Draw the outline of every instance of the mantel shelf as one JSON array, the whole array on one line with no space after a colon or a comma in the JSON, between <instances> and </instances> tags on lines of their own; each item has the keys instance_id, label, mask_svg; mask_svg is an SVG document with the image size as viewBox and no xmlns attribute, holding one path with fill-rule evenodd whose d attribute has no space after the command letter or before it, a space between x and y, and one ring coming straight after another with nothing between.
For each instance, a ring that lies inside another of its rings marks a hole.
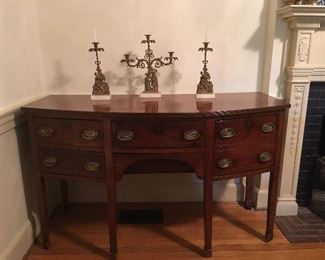
<instances>
[{"instance_id":1,"label":"mantel shelf","mask_svg":"<svg viewBox=\"0 0 325 260\"><path fill-rule=\"evenodd\" d=\"M315 18L319 19L320 18L325 20L325 6L307 5L290 5L283 7L278 10L278 14L284 19L289 19L294 17L301 18Z\"/></svg>"}]
</instances>

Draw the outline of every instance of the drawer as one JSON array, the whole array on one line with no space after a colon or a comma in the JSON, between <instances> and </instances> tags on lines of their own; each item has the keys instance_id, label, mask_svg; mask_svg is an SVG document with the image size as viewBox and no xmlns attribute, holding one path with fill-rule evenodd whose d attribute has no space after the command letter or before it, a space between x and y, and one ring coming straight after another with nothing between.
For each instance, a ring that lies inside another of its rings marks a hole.
<instances>
[{"instance_id":1,"label":"drawer","mask_svg":"<svg viewBox=\"0 0 325 260\"><path fill-rule=\"evenodd\" d=\"M199 121L182 122L166 121L159 122L151 121L112 121L112 131L113 147L154 148L172 148L201 147L204 143L204 138L205 126L204 121L199 122Z\"/></svg>"},{"instance_id":2,"label":"drawer","mask_svg":"<svg viewBox=\"0 0 325 260\"><path fill-rule=\"evenodd\" d=\"M35 118L35 123L36 139L38 143L43 144L66 145L86 146L95 147L103 147L103 134L102 125L101 121L89 120L60 119L40 118Z\"/></svg>"},{"instance_id":3,"label":"drawer","mask_svg":"<svg viewBox=\"0 0 325 260\"><path fill-rule=\"evenodd\" d=\"M93 152L88 152L68 150L61 149L45 148L38 148L38 164L41 171L47 173L72 176L81 176L85 177L98 178L102 179L105 178L105 162L103 153Z\"/></svg>"},{"instance_id":4,"label":"drawer","mask_svg":"<svg viewBox=\"0 0 325 260\"><path fill-rule=\"evenodd\" d=\"M221 150L217 150L215 154L215 159L216 167L215 176L219 175L223 175L239 173L257 170L272 167L274 163L275 157L275 144L272 142L257 142L259 141L244 145L234 145L229 147L229 149Z\"/></svg>"},{"instance_id":5,"label":"drawer","mask_svg":"<svg viewBox=\"0 0 325 260\"><path fill-rule=\"evenodd\" d=\"M238 143L254 141L258 139L273 139L277 132L277 123L278 121L277 114L269 114L265 115L235 119L224 120L220 120L216 121L216 145L221 145L231 143Z\"/></svg>"}]
</instances>

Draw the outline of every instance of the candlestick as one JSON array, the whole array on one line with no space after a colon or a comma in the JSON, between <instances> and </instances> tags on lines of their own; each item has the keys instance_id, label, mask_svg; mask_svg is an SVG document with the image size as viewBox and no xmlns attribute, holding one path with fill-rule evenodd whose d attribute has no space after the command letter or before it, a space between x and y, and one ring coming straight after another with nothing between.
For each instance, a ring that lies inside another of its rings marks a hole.
<instances>
[{"instance_id":1,"label":"candlestick","mask_svg":"<svg viewBox=\"0 0 325 260\"><path fill-rule=\"evenodd\" d=\"M104 49L99 47L99 42L91 42L94 46L94 48L90 48L88 52L95 52L96 56L96 62L95 60L96 68L96 72L94 73L95 77L95 82L93 86L93 89L91 97L92 100L109 100L110 98L110 92L108 83L105 81L106 79L100 67L101 62L98 57L98 52L104 51ZM95 29L94 31L94 36L96 36L95 32L97 31Z\"/></svg>"},{"instance_id":2,"label":"candlestick","mask_svg":"<svg viewBox=\"0 0 325 260\"><path fill-rule=\"evenodd\" d=\"M211 81L211 77L208 71L207 64L208 62L207 57L207 53L208 51L212 52L214 50L213 49L208 47L209 43L210 42L203 42L204 47L199 48L198 52L199 51L203 51L204 53L204 60L201 62L204 64L203 69L200 74L201 74L200 81L198 85L197 86L197 98L214 98L215 96L213 92L213 85Z\"/></svg>"}]
</instances>

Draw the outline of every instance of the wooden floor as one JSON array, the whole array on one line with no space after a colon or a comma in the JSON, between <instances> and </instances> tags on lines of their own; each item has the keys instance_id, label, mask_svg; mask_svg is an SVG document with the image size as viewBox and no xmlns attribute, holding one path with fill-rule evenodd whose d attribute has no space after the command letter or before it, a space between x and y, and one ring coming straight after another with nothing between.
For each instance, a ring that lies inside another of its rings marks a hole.
<instances>
[{"instance_id":1,"label":"wooden floor","mask_svg":"<svg viewBox=\"0 0 325 260\"><path fill-rule=\"evenodd\" d=\"M68 215L56 214L51 221L51 239L52 245L50 251L42 250L37 246L33 246L25 258L29 260L61 260L115 259L119 260L198 259L202 259L203 233L202 223L201 204L197 203L180 204L158 204L164 210L164 224L126 225L128 224L119 225L118 231L119 247L119 252L115 258L108 256L107 251L108 235L106 221L106 209L104 204L92 204L72 205ZM237 204L224 204L216 204L213 222L213 255L212 259L248 259L260 259L265 260L274 259L278 260L287 259L293 260L306 259L325 259L325 243L295 244L289 244L279 229L275 228L273 241L266 244L263 240L266 216L265 211L247 211ZM134 206L121 204L121 208L129 208ZM148 205L136 207L148 207Z\"/></svg>"}]
</instances>

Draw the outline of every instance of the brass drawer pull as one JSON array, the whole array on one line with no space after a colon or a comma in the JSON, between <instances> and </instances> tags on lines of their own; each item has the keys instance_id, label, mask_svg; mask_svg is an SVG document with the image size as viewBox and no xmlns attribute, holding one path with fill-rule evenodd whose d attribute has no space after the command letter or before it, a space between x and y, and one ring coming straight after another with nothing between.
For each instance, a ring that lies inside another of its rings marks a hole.
<instances>
[{"instance_id":1,"label":"brass drawer pull","mask_svg":"<svg viewBox=\"0 0 325 260\"><path fill-rule=\"evenodd\" d=\"M185 140L189 141L193 141L199 139L201 136L200 132L197 130L188 130L184 132L183 136Z\"/></svg>"},{"instance_id":2,"label":"brass drawer pull","mask_svg":"<svg viewBox=\"0 0 325 260\"><path fill-rule=\"evenodd\" d=\"M117 138L118 140L126 142L127 141L131 141L134 137L134 133L132 131L128 130L123 130L117 133Z\"/></svg>"},{"instance_id":3,"label":"brass drawer pull","mask_svg":"<svg viewBox=\"0 0 325 260\"><path fill-rule=\"evenodd\" d=\"M272 132L276 129L276 125L274 123L270 122L263 124L262 127L262 132L267 133Z\"/></svg>"},{"instance_id":4,"label":"brass drawer pull","mask_svg":"<svg viewBox=\"0 0 325 260\"><path fill-rule=\"evenodd\" d=\"M221 137L225 139L228 138L232 138L235 134L236 133L235 129L231 128L225 128L221 130L220 129L220 133L219 131Z\"/></svg>"},{"instance_id":5,"label":"brass drawer pull","mask_svg":"<svg viewBox=\"0 0 325 260\"><path fill-rule=\"evenodd\" d=\"M273 157L271 153L269 152L262 152L259 156L259 161L262 162L266 162L271 161Z\"/></svg>"},{"instance_id":6,"label":"brass drawer pull","mask_svg":"<svg viewBox=\"0 0 325 260\"><path fill-rule=\"evenodd\" d=\"M98 138L99 134L99 132L95 130L83 130L82 135L81 135L84 140L93 140Z\"/></svg>"},{"instance_id":7,"label":"brass drawer pull","mask_svg":"<svg viewBox=\"0 0 325 260\"><path fill-rule=\"evenodd\" d=\"M53 157L46 157L46 158L42 160L42 164L47 167L52 167L56 165L57 164L57 160Z\"/></svg>"},{"instance_id":8,"label":"brass drawer pull","mask_svg":"<svg viewBox=\"0 0 325 260\"><path fill-rule=\"evenodd\" d=\"M220 160L219 159L218 164L217 162L219 168L223 168L222 169L231 167L233 163L231 159L227 158L225 158Z\"/></svg>"},{"instance_id":9,"label":"brass drawer pull","mask_svg":"<svg viewBox=\"0 0 325 260\"><path fill-rule=\"evenodd\" d=\"M52 135L53 135L54 131L54 129L46 126L42 126L44 127L40 127L38 130L38 133L39 135L44 137L48 137Z\"/></svg>"},{"instance_id":10,"label":"brass drawer pull","mask_svg":"<svg viewBox=\"0 0 325 260\"><path fill-rule=\"evenodd\" d=\"M97 171L99 169L100 165L98 162L93 161L89 161L85 163L84 164L83 166L85 170L90 171Z\"/></svg>"}]
</instances>

